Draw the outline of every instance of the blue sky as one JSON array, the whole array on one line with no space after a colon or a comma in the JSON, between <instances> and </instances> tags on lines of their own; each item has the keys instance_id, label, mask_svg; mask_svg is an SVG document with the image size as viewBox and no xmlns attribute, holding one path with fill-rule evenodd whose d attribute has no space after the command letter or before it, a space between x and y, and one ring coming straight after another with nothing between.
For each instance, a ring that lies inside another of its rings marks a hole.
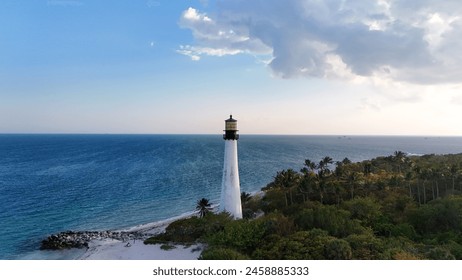
<instances>
[{"instance_id":1,"label":"blue sky","mask_svg":"<svg viewBox=\"0 0 462 280\"><path fill-rule=\"evenodd\" d=\"M132 1L40 0L27 1L3 0L0 4L0 133L221 133L224 119L231 113L238 119L241 133L272 134L462 135L462 52L462 4L457 1L401 1L389 0L367 1L335 0L320 1L304 0L244 0L160 1L146 0Z\"/></svg>"}]
</instances>

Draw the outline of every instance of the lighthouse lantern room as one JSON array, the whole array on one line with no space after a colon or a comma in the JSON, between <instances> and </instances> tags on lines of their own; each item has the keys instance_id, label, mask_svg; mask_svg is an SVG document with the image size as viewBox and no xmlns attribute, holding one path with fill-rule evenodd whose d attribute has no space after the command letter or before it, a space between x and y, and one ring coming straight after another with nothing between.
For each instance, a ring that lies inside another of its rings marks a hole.
<instances>
[{"instance_id":1,"label":"lighthouse lantern room","mask_svg":"<svg viewBox=\"0 0 462 280\"><path fill-rule=\"evenodd\" d=\"M237 128L237 120L232 118L232 115L230 115L230 118L226 120L225 121L225 128L223 138L226 140L238 140L239 138L239 136Z\"/></svg>"}]
</instances>

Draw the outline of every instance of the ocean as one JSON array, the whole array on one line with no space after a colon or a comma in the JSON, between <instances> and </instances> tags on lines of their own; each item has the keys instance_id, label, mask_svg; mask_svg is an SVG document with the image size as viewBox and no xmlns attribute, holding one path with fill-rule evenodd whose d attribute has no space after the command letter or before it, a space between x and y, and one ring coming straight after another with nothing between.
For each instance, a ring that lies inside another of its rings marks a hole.
<instances>
[{"instance_id":1,"label":"ocean","mask_svg":"<svg viewBox=\"0 0 462 280\"><path fill-rule=\"evenodd\" d=\"M0 140L0 259L70 259L80 254L82 250L71 250L55 252L39 251L40 241L51 234L69 230L115 230L167 219L193 211L197 200L207 198L213 203L219 203L223 162L224 142L220 135L26 135L2 134ZM328 155L337 161L347 157L354 162L380 156L390 155L399 150L413 155L462 153L462 137L327 136L283 136L241 135L238 146L241 191L256 192L269 183L278 171L290 168L300 171L306 158L317 162Z\"/></svg>"}]
</instances>

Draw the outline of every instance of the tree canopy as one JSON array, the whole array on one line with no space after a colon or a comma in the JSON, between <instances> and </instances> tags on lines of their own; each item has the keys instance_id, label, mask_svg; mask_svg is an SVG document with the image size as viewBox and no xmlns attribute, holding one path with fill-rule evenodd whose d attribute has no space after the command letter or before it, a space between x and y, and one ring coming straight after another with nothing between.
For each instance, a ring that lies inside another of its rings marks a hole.
<instances>
[{"instance_id":1,"label":"tree canopy","mask_svg":"<svg viewBox=\"0 0 462 280\"><path fill-rule=\"evenodd\" d=\"M354 163L347 158L336 162L328 155L317 161L308 159L301 163L300 172L290 169L277 172L273 181L263 188L263 195L253 196L243 193L243 210L247 219L235 221L224 214L210 214L201 219L195 217L172 223L163 235L153 238L150 242L202 242L208 245L201 255L201 259L462 259L462 154L446 155L409 156L399 150L391 155ZM196 210L208 209L207 202Z\"/></svg>"}]
</instances>

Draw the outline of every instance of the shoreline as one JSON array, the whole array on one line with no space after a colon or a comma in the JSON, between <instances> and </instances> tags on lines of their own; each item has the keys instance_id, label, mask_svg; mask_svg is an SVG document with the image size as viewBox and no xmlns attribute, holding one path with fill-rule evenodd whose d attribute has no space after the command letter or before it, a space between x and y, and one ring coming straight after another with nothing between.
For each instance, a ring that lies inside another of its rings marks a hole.
<instances>
[{"instance_id":1,"label":"shoreline","mask_svg":"<svg viewBox=\"0 0 462 280\"><path fill-rule=\"evenodd\" d=\"M174 248L167 250L162 249L160 244L153 245L149 244L144 244L144 240L150 237L164 232L171 223L181 219L192 217L197 214L196 211L190 211L168 219L139 225L127 228L119 231L126 233L133 238L126 240L121 240L109 238L97 239L91 240L88 244L88 249L76 259L79 260L193 260L198 259L202 251L203 244L195 244L191 246L178 245L174 245Z\"/></svg>"},{"instance_id":2,"label":"shoreline","mask_svg":"<svg viewBox=\"0 0 462 280\"><path fill-rule=\"evenodd\" d=\"M197 260L200 256L206 244L196 243L191 245L175 244L167 244L173 246L167 249L163 249L161 244L144 244L144 240L150 237L164 232L171 223L178 220L191 217L197 215L197 211L190 211L174 217L159 221L135 226L121 231L135 238L127 240L120 240L108 238L91 240L88 245L88 249L76 259L79 260ZM261 190L250 193L251 197L264 195L264 191ZM219 204L212 204L212 211L217 213Z\"/></svg>"},{"instance_id":3,"label":"shoreline","mask_svg":"<svg viewBox=\"0 0 462 280\"><path fill-rule=\"evenodd\" d=\"M195 260L201 255L204 244L195 244L188 246L174 244L167 250L161 248L161 244L152 245L143 243L148 238L164 232L171 223L181 219L190 218L198 213L195 211L190 211L179 215L159 221L142 224L118 230L104 231L81 231L77 232L69 231L51 235L42 241L42 252L61 252L65 253L69 250L81 250L85 249L85 251L71 258L74 260Z\"/></svg>"},{"instance_id":4,"label":"shoreline","mask_svg":"<svg viewBox=\"0 0 462 280\"><path fill-rule=\"evenodd\" d=\"M166 250L161 248L161 245L157 244L156 245L144 244L142 240L136 240L136 239L131 242L125 242L117 240L95 240L90 242L90 247L75 260L197 260L199 257L203 249L203 244L195 244L191 246L178 245L174 245L174 248ZM127 244L131 244L128 247Z\"/></svg>"}]
</instances>

